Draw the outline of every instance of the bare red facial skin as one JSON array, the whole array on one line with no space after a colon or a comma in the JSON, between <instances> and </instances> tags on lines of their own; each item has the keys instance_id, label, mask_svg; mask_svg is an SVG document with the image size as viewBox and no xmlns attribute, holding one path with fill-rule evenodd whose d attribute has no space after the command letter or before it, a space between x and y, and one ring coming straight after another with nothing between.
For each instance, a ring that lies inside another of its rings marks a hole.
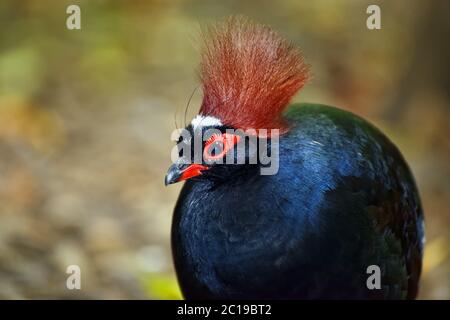
<instances>
[{"instance_id":1,"label":"bare red facial skin","mask_svg":"<svg viewBox=\"0 0 450 320\"><path fill-rule=\"evenodd\" d=\"M240 136L232 134L226 133L221 134L223 135L213 135L205 144L203 156L204 156L205 160L216 160L224 157L227 152L240 140ZM202 174L202 170L203 171L210 169L211 168L200 164L192 164L184 170L179 180L180 181L186 180ZM208 149L212 143L216 142L219 141L223 144L222 152L218 153L213 156L208 153Z\"/></svg>"},{"instance_id":2,"label":"bare red facial skin","mask_svg":"<svg viewBox=\"0 0 450 320\"><path fill-rule=\"evenodd\" d=\"M200 164L192 164L184 170L179 180L180 181L186 180L196 176L200 175L202 171L210 169L206 166L204 166Z\"/></svg>"},{"instance_id":3,"label":"bare red facial skin","mask_svg":"<svg viewBox=\"0 0 450 320\"><path fill-rule=\"evenodd\" d=\"M214 161L223 158L230 149L237 143L238 143L241 137L238 135L228 133L224 133L221 135L215 135L211 136L211 138L206 141L203 153L204 160ZM212 156L209 149L212 144L217 142L221 143L222 147L222 151Z\"/></svg>"}]
</instances>

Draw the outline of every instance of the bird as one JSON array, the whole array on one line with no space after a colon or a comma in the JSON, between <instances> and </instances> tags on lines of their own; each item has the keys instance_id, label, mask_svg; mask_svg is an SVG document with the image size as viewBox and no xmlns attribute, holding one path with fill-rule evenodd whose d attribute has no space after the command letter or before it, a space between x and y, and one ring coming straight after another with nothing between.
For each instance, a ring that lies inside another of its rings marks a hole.
<instances>
[{"instance_id":1,"label":"bird","mask_svg":"<svg viewBox=\"0 0 450 320\"><path fill-rule=\"evenodd\" d=\"M203 98L198 113L184 129L191 136L179 138L176 145L178 156L165 175L166 186L184 180L173 214L171 233L172 256L179 285L185 299L273 299L280 300L313 299L415 299L418 292L424 244L424 219L419 193L411 170L397 147L378 128L355 114L336 107L313 103L290 103L293 97L310 79L310 68L299 49L271 28L240 16L232 16L208 26L202 30L201 60L199 69ZM226 162L226 156L233 151L235 161L238 143L251 140L267 142L266 147L257 143L258 152L276 146L273 159L277 159L276 174L261 174L266 165L246 143L241 163ZM216 133L200 141L201 160L193 161L195 133L210 130ZM378 280L371 284L373 276L378 276ZM238 132L251 132L246 137Z\"/></svg>"}]
</instances>

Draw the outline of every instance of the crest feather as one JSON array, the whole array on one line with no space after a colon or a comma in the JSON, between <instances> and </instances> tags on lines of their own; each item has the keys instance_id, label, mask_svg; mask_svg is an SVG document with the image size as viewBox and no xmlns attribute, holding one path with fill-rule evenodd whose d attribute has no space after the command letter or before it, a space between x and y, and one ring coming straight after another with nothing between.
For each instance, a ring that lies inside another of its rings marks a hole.
<instances>
[{"instance_id":1,"label":"crest feather","mask_svg":"<svg viewBox=\"0 0 450 320\"><path fill-rule=\"evenodd\" d=\"M295 93L304 86L309 76L308 68L299 50L267 26L253 23L243 17L229 17L224 21L208 27L204 31L204 43L201 55L200 73L203 89L203 100L200 110L200 114L213 116L220 119L222 123L238 129L279 129L283 132L287 131L287 125L282 117L282 113Z\"/></svg>"}]
</instances>

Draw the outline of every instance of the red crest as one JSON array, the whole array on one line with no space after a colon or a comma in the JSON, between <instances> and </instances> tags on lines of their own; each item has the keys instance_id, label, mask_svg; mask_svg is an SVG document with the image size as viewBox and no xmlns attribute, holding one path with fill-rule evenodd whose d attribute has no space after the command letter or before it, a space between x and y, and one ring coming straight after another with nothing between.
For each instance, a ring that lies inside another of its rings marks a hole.
<instances>
[{"instance_id":1,"label":"red crest","mask_svg":"<svg viewBox=\"0 0 450 320\"><path fill-rule=\"evenodd\" d=\"M223 124L231 126L237 129L278 129L282 132L286 132L288 128L282 117L282 113L295 93L304 86L309 76L308 67L305 63L300 51L270 28L259 24L255 24L242 17L232 17L222 22L211 26L205 30L201 64L200 69L204 97L200 110L200 114L213 116L221 120Z\"/></svg>"}]
</instances>

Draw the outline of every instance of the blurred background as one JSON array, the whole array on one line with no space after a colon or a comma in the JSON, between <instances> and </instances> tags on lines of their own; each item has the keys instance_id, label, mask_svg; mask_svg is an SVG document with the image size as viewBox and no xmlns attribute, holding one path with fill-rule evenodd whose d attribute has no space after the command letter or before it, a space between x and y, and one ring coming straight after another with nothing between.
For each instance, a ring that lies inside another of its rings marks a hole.
<instances>
[{"instance_id":1,"label":"blurred background","mask_svg":"<svg viewBox=\"0 0 450 320\"><path fill-rule=\"evenodd\" d=\"M25 1L1 0L0 5L0 298L56 298L147 299L181 298L172 267L169 236L172 212L181 184L164 187L163 178L170 163L171 133L175 128L174 116L180 125L189 96L198 85L197 66L199 59L197 50L199 25L233 14L242 14L272 27L302 48L306 59L312 66L313 80L295 97L294 101L325 103L353 111L377 125L396 143L410 164L417 180L426 217L427 243L420 295L422 299L450 299L450 140L448 131L450 118L450 33L449 6L446 1L304 1L300 0L260 1L159 0L155 1ZM81 7L81 30L67 30L66 25L66 7L75 3ZM368 30L366 9L370 3L381 6L382 30ZM66 290L66 267L75 264L81 267L81 290ZM197 112L202 92L197 92L191 101L188 120Z\"/></svg>"}]
</instances>

